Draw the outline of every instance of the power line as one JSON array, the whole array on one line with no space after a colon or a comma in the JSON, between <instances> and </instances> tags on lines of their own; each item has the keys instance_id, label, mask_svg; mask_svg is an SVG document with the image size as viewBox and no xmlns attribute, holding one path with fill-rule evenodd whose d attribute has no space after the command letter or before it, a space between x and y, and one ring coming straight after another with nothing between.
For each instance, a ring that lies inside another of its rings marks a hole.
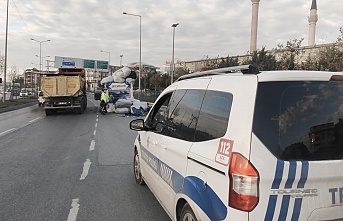
<instances>
[{"instance_id":1,"label":"power line","mask_svg":"<svg viewBox=\"0 0 343 221\"><path fill-rule=\"evenodd\" d=\"M34 37L26 24L17 6L15 2L14 1L14 0L11 1L14 3L16 9L19 14L22 21L30 34L33 39Z\"/></svg>"}]
</instances>

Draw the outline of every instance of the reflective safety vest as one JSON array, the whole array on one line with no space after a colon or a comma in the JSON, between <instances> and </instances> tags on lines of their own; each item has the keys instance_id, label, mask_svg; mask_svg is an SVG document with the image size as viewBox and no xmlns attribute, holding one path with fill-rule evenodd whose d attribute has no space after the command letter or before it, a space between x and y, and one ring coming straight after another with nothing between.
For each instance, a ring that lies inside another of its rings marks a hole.
<instances>
[{"instance_id":1,"label":"reflective safety vest","mask_svg":"<svg viewBox=\"0 0 343 221\"><path fill-rule=\"evenodd\" d=\"M107 93L103 92L102 92L101 96L101 100L104 100L106 103L108 101L108 97Z\"/></svg>"}]
</instances>

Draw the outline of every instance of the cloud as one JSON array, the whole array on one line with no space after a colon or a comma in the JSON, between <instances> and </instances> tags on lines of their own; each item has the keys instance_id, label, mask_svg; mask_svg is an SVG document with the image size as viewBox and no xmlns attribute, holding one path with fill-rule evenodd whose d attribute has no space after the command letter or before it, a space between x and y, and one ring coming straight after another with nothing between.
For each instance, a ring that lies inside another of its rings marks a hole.
<instances>
[{"instance_id":1,"label":"cloud","mask_svg":"<svg viewBox=\"0 0 343 221\"><path fill-rule=\"evenodd\" d=\"M16 64L19 69L32 67L31 63L39 60L34 55L39 53L39 45L29 39L33 37L38 40L50 39L52 41L42 44L42 56L64 56L103 60L108 60L108 55L99 51L111 51L111 64L118 65L120 61L119 55L123 55L123 64L139 61L139 17L123 15L124 12L141 15L142 53L142 60L147 63L161 67L166 60L171 60L172 46L173 23L181 23L175 30L175 57L184 61L197 60L208 56L212 58L219 56L236 55L243 55L250 47L251 1L233 0L131 0L124 1L96 0L63 0L47 2L43 0L15 0L10 2L8 53L8 65ZM264 46L268 49L274 48L280 43L286 43L288 39L304 38L303 46L307 44L308 30L308 18L311 4L311 0L301 2L294 0L268 1L260 0L257 48ZM317 0L319 19L317 25L317 43L327 43L335 41L339 34L339 28L342 24L341 7L341 0ZM6 13L1 13L0 18L0 44L4 46ZM4 1L0 5L0 10L6 12L6 5ZM0 49L2 54L5 49Z\"/></svg>"}]
</instances>

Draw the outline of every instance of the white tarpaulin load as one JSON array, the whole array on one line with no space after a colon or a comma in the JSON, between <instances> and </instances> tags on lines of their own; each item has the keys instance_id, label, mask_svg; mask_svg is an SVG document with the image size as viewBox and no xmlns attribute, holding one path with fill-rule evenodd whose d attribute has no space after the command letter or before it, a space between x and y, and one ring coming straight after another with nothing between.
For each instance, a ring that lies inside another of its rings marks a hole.
<instances>
[{"instance_id":1,"label":"white tarpaulin load","mask_svg":"<svg viewBox=\"0 0 343 221\"><path fill-rule=\"evenodd\" d=\"M146 102L142 102L127 95L133 95L130 93L137 76L136 72L128 67L123 67L115 72L110 76L102 79L101 82L107 90L109 94L109 103L107 107L107 112L112 113L129 114L127 115L141 116L149 110L148 103Z\"/></svg>"},{"instance_id":2,"label":"white tarpaulin load","mask_svg":"<svg viewBox=\"0 0 343 221\"><path fill-rule=\"evenodd\" d=\"M113 76L112 75L107 77L106 77L101 80L101 84L104 84L110 82L114 82Z\"/></svg>"}]
</instances>

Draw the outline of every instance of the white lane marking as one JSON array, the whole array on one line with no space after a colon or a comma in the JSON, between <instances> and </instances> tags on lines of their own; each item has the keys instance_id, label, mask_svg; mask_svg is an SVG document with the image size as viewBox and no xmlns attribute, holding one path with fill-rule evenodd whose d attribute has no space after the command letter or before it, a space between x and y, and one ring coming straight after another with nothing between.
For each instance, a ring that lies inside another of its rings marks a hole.
<instances>
[{"instance_id":1,"label":"white lane marking","mask_svg":"<svg viewBox=\"0 0 343 221\"><path fill-rule=\"evenodd\" d=\"M98 124L96 122L95 127L96 129L98 125Z\"/></svg>"},{"instance_id":2,"label":"white lane marking","mask_svg":"<svg viewBox=\"0 0 343 221\"><path fill-rule=\"evenodd\" d=\"M12 132L18 129L16 128L12 128L10 129L0 133L0 137L4 135Z\"/></svg>"},{"instance_id":3,"label":"white lane marking","mask_svg":"<svg viewBox=\"0 0 343 221\"><path fill-rule=\"evenodd\" d=\"M94 130L93 134L95 137L96 133L96 130Z\"/></svg>"},{"instance_id":4,"label":"white lane marking","mask_svg":"<svg viewBox=\"0 0 343 221\"><path fill-rule=\"evenodd\" d=\"M91 143L89 150L89 151L93 151L95 148L95 140L92 140Z\"/></svg>"},{"instance_id":5,"label":"white lane marking","mask_svg":"<svg viewBox=\"0 0 343 221\"><path fill-rule=\"evenodd\" d=\"M34 119L28 122L32 123L35 122L43 118L41 117L39 117Z\"/></svg>"},{"instance_id":6,"label":"white lane marking","mask_svg":"<svg viewBox=\"0 0 343 221\"><path fill-rule=\"evenodd\" d=\"M67 221L76 221L78 212L79 210L79 199L77 198L78 199L73 199L72 202L70 211L68 217Z\"/></svg>"},{"instance_id":7,"label":"white lane marking","mask_svg":"<svg viewBox=\"0 0 343 221\"><path fill-rule=\"evenodd\" d=\"M99 119L97 117L96 121L98 122Z\"/></svg>"},{"instance_id":8,"label":"white lane marking","mask_svg":"<svg viewBox=\"0 0 343 221\"><path fill-rule=\"evenodd\" d=\"M21 126L17 128L12 128L3 132L0 133L0 137L12 132L13 132L20 129L25 127L41 119L43 119L43 117L39 117L37 118L36 118Z\"/></svg>"},{"instance_id":9,"label":"white lane marking","mask_svg":"<svg viewBox=\"0 0 343 221\"><path fill-rule=\"evenodd\" d=\"M84 164L83 171L81 175L80 180L84 180L88 174L91 164L90 158L89 160L88 158Z\"/></svg>"}]
</instances>

